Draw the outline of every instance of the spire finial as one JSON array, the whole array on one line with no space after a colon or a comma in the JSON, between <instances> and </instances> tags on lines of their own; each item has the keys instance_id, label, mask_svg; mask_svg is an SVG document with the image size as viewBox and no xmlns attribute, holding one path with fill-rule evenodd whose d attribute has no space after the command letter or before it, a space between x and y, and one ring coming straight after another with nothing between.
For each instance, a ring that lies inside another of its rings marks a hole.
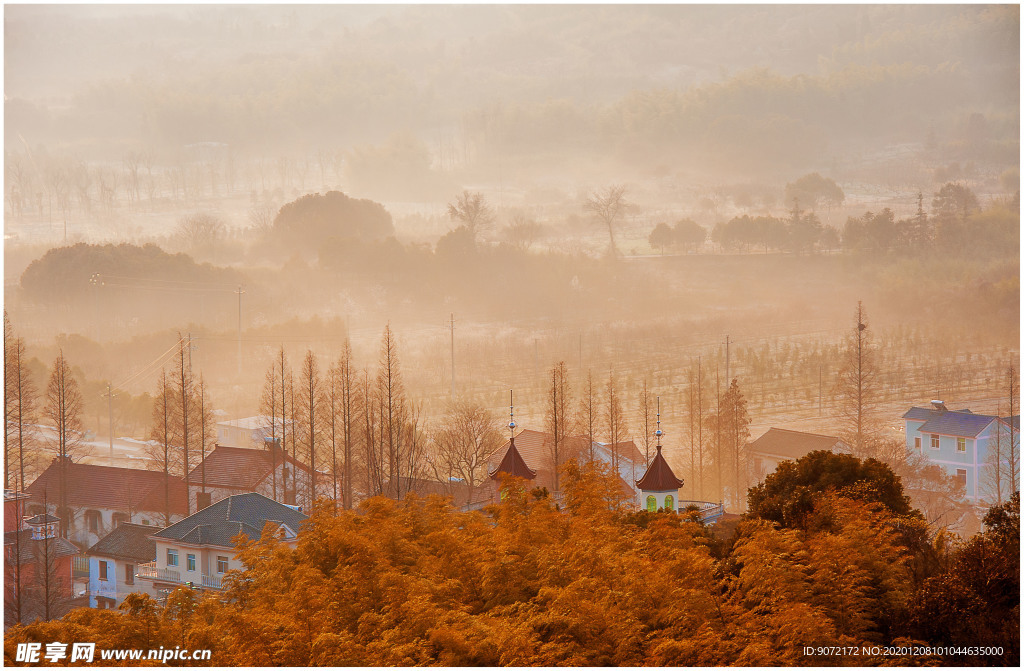
<instances>
[{"instance_id":1,"label":"spire finial","mask_svg":"<svg viewBox=\"0 0 1024 671\"><path fill-rule=\"evenodd\" d=\"M657 398L657 429L654 435L656 436L657 440L657 450L660 452L662 448L661 443L661 438L663 434L662 430L660 428L660 395Z\"/></svg>"},{"instance_id":2,"label":"spire finial","mask_svg":"<svg viewBox=\"0 0 1024 671\"><path fill-rule=\"evenodd\" d=\"M508 427L510 430L510 436L514 439L514 430L517 426L514 420L513 390L510 389L510 421Z\"/></svg>"}]
</instances>

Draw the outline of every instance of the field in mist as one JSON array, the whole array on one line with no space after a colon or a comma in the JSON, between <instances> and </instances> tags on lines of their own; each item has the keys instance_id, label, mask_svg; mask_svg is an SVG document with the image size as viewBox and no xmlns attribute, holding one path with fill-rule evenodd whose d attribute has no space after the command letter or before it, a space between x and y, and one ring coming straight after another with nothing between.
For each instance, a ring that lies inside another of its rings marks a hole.
<instances>
[{"instance_id":1,"label":"field in mist","mask_svg":"<svg viewBox=\"0 0 1024 671\"><path fill-rule=\"evenodd\" d=\"M670 461L684 462L687 379L697 361L726 388L726 336L730 370L747 396L754 438L770 425L835 434L839 350L862 300L879 347L880 400L894 427L905 408L936 398L983 413L1005 403L1001 376L1019 357L1019 8L1014 6L387 6L5 6L4 305L16 333L24 337L39 389L60 349L82 382L86 427L102 437L109 429L106 384L116 389L116 436L147 439L158 375L183 335L221 418L257 415L265 374L281 346L296 369L308 350L327 365L350 339L356 367L374 375L383 330L394 329L406 388L426 427L440 423L452 391L502 414L514 387L520 427L543 429L551 367L565 360L577 399L589 371L602 386L615 374L631 438L645 442L636 399L644 382L661 399ZM708 236L695 244L651 238L656 226L689 220ZM486 214L473 230L449 209L476 193ZM621 208L609 224L592 205L621 187Z\"/></svg>"}]
</instances>

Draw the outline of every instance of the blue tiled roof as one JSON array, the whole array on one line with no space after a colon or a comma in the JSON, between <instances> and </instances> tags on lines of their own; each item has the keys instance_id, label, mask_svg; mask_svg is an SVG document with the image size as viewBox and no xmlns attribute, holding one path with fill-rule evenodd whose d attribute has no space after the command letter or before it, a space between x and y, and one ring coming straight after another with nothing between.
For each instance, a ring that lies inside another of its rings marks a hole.
<instances>
[{"instance_id":1,"label":"blue tiled roof","mask_svg":"<svg viewBox=\"0 0 1024 671\"><path fill-rule=\"evenodd\" d=\"M930 418L933 414L939 414L931 408L913 407L905 413L902 418L914 421L924 421Z\"/></svg>"},{"instance_id":2,"label":"blue tiled roof","mask_svg":"<svg viewBox=\"0 0 1024 671\"><path fill-rule=\"evenodd\" d=\"M1020 427L1020 415L1015 415L1011 417L1007 417L1001 418L1004 422L1012 426L1013 429L1019 431Z\"/></svg>"},{"instance_id":3,"label":"blue tiled roof","mask_svg":"<svg viewBox=\"0 0 1024 671\"><path fill-rule=\"evenodd\" d=\"M948 411L944 413L936 413L923 424L918 430L922 433L932 433L962 437L975 437L979 434L996 418L992 416L977 414Z\"/></svg>"},{"instance_id":4,"label":"blue tiled roof","mask_svg":"<svg viewBox=\"0 0 1024 671\"><path fill-rule=\"evenodd\" d=\"M296 533L307 516L291 507L284 505L257 493L247 493L228 497L154 534L155 538L166 538L199 545L207 544L228 547L234 546L231 539L241 533L253 538L258 538L266 522L285 524Z\"/></svg>"}]
</instances>

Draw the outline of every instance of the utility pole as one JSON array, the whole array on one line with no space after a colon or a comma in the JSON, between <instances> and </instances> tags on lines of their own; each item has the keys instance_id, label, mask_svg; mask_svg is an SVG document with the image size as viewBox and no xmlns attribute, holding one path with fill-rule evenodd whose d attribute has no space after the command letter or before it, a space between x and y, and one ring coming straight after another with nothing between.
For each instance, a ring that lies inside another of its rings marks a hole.
<instances>
[{"instance_id":1,"label":"utility pole","mask_svg":"<svg viewBox=\"0 0 1024 671\"><path fill-rule=\"evenodd\" d=\"M454 359L454 313L451 313L450 318L450 330L451 338L450 342L451 360L451 382L450 397L454 399L455 364Z\"/></svg>"},{"instance_id":2,"label":"utility pole","mask_svg":"<svg viewBox=\"0 0 1024 671\"><path fill-rule=\"evenodd\" d=\"M242 367L241 342L241 297L244 292L240 285L235 292L238 294L238 315L237 338L237 373L239 377L241 375Z\"/></svg>"}]
</instances>

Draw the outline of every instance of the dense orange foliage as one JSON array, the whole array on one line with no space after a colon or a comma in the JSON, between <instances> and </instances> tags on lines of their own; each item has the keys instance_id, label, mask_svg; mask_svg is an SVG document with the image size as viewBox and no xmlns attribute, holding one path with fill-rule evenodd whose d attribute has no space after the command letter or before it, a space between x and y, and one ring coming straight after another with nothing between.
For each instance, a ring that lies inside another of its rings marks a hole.
<instances>
[{"instance_id":1,"label":"dense orange foliage","mask_svg":"<svg viewBox=\"0 0 1024 671\"><path fill-rule=\"evenodd\" d=\"M5 662L11 663L17 641L96 641L99 647L166 647L211 648L217 666L494 665L733 665L910 664L940 661L929 657L804 656L804 647L907 643L902 628L915 588L904 518L895 517L880 506L826 494L818 498L809 530L778 528L768 521L749 518L726 528L706 528L679 515L619 510L615 480L599 467L567 468L562 511L541 492L529 492L522 481L506 481L504 501L486 512L460 513L442 498L368 499L358 511L333 513L327 505L315 511L292 550L271 536L242 544L238 553L247 569L232 575L222 593L175 592L161 608L147 597L133 597L118 611L77 610L60 621L13 628L5 639Z\"/></svg>"}]
</instances>

